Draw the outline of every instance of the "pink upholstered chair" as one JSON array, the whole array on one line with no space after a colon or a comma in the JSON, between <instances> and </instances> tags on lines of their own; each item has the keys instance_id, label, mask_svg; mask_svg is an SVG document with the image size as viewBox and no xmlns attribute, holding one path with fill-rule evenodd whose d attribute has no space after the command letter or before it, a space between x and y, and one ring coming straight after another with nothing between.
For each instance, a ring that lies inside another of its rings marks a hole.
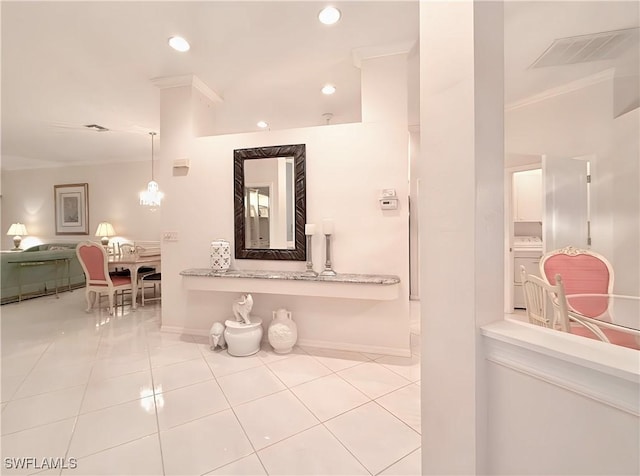
<instances>
[{"instance_id":1,"label":"pink upholstered chair","mask_svg":"<svg viewBox=\"0 0 640 476\"><path fill-rule=\"evenodd\" d=\"M556 275L561 275L565 294L569 296L575 294L602 294L602 298L571 298L571 308L582 315L593 318L597 318L606 315L609 311L609 298L605 295L613 293L614 271L608 260L603 256L590 250L582 250L570 246L565 248L553 251L544 255L540 261L540 273L544 280L551 285L556 285ZM638 349L638 344L632 335L621 331L595 326L590 326L582 322L569 326L569 332L627 347Z\"/></svg>"},{"instance_id":2,"label":"pink upholstered chair","mask_svg":"<svg viewBox=\"0 0 640 476\"><path fill-rule=\"evenodd\" d=\"M80 242L76 248L76 253L84 271L86 279L86 297L88 305L87 312L91 310L97 298L102 294L107 294L109 301L109 313L113 315L114 309L114 300L118 291L132 291L132 284L130 276L110 276L108 268L108 258L107 253L103 246L97 243L87 242Z\"/></svg>"},{"instance_id":3,"label":"pink upholstered chair","mask_svg":"<svg viewBox=\"0 0 640 476\"><path fill-rule=\"evenodd\" d=\"M525 268L521 265L521 280L523 287L527 315L530 323L544 327L551 328L593 339L599 339L604 341L631 348L638 349L638 345L633 335L610 329L603 329L586 322L572 322L568 312L568 306L562 278L559 274L553 277L555 284L551 285L547 281L532 275L528 275Z\"/></svg>"},{"instance_id":4,"label":"pink upholstered chair","mask_svg":"<svg viewBox=\"0 0 640 476\"><path fill-rule=\"evenodd\" d=\"M566 294L611 294L613 289L614 273L610 264L605 257L592 251L579 249L570 246L565 248L553 251L544 255L540 261L540 268L541 276L546 279L548 283L555 284L555 275L560 274L563 280ZM605 314L609 308L609 299L604 295L601 299L588 298L581 301L577 298L571 300L571 307L585 316L596 318Z\"/></svg>"}]
</instances>

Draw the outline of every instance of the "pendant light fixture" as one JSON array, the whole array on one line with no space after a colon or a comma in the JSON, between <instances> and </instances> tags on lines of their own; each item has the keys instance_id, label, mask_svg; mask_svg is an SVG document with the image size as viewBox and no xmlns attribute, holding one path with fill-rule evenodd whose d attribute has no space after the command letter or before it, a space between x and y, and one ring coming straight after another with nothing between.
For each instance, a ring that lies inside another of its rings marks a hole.
<instances>
[{"instance_id":1,"label":"pendant light fixture","mask_svg":"<svg viewBox=\"0 0 640 476\"><path fill-rule=\"evenodd\" d=\"M150 132L151 140L151 180L147 186L147 190L140 192L139 196L141 205L149 207L152 211L159 207L164 194L159 191L159 185L154 179L154 137L157 132Z\"/></svg>"}]
</instances>

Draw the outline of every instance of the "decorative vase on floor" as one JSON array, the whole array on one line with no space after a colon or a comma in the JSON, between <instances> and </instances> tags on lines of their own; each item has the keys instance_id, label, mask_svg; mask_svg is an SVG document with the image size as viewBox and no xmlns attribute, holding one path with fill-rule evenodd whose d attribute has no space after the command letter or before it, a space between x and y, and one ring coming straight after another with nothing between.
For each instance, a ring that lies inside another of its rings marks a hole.
<instances>
[{"instance_id":1,"label":"decorative vase on floor","mask_svg":"<svg viewBox=\"0 0 640 476\"><path fill-rule=\"evenodd\" d=\"M281 308L273 312L273 317L268 329L268 339L275 352L282 354L288 353L291 351L297 340L297 326L292 319L291 312Z\"/></svg>"},{"instance_id":2,"label":"decorative vase on floor","mask_svg":"<svg viewBox=\"0 0 640 476\"><path fill-rule=\"evenodd\" d=\"M228 241L222 239L218 239L211 242L210 249L210 266L213 271L219 273L224 273L229 269L231 260L230 245Z\"/></svg>"}]
</instances>

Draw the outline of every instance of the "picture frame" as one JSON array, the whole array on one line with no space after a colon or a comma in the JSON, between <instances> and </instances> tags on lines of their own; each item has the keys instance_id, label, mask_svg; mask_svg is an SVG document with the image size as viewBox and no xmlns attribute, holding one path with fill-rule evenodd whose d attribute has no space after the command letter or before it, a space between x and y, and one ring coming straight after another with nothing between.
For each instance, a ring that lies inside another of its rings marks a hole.
<instances>
[{"instance_id":1,"label":"picture frame","mask_svg":"<svg viewBox=\"0 0 640 476\"><path fill-rule=\"evenodd\" d=\"M54 185L55 221L55 235L89 235L89 229L88 183L80 183L78 184L68 184Z\"/></svg>"}]
</instances>

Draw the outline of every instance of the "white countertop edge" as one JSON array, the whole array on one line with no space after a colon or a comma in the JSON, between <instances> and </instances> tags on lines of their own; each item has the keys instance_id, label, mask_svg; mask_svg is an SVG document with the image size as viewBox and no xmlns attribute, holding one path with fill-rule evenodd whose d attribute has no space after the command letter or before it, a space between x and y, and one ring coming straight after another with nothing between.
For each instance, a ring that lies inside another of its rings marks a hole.
<instances>
[{"instance_id":1,"label":"white countertop edge","mask_svg":"<svg viewBox=\"0 0 640 476\"><path fill-rule=\"evenodd\" d=\"M602 372L609 373L640 383L640 351L635 350L591 339L537 326L513 319L507 313L504 320L492 323L481 328L481 333L487 337L516 345Z\"/></svg>"},{"instance_id":2,"label":"white countertop edge","mask_svg":"<svg viewBox=\"0 0 640 476\"><path fill-rule=\"evenodd\" d=\"M255 270L231 270L222 273L218 273L206 268L191 268L180 271L180 275L186 277L242 279L278 280L287 281L301 281L317 283L339 283L388 286L398 285L401 279L395 275L361 274L351 273L339 273L333 276L308 276L301 272L291 271Z\"/></svg>"},{"instance_id":3,"label":"white countertop edge","mask_svg":"<svg viewBox=\"0 0 640 476\"><path fill-rule=\"evenodd\" d=\"M579 394L640 417L640 352L635 350L532 325L506 317L505 320L492 323L480 328L484 341L484 353L486 360Z\"/></svg>"}]
</instances>

